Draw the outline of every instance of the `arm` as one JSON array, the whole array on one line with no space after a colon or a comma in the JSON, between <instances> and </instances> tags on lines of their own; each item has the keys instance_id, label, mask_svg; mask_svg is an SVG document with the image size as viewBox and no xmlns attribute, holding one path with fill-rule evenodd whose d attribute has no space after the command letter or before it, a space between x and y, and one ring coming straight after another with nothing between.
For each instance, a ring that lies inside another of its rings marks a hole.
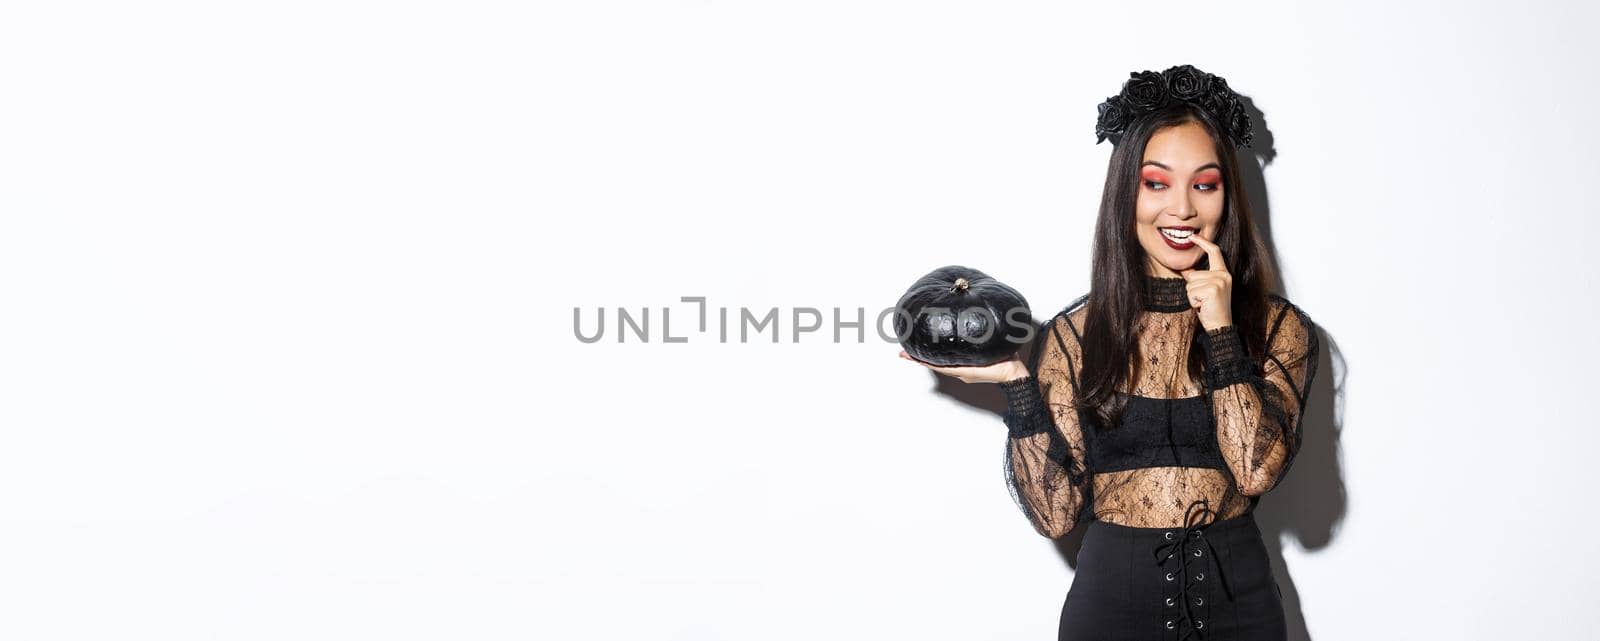
<instances>
[{"instance_id":1,"label":"arm","mask_svg":"<svg viewBox=\"0 0 1600 641\"><path fill-rule=\"evenodd\" d=\"M1076 364L1082 360L1075 332L1063 332L1060 326L1071 322L1064 315L1043 325L1037 336L1027 376L999 384L1007 397L1008 407L1003 419L1008 428L1006 456L1006 479L1013 498L1040 535L1057 538L1072 530L1089 501L1089 476L1085 462L1085 450L1076 407Z\"/></svg>"},{"instance_id":2,"label":"arm","mask_svg":"<svg viewBox=\"0 0 1600 641\"><path fill-rule=\"evenodd\" d=\"M1264 494L1281 480L1299 448L1301 422L1318 359L1318 339L1313 325L1305 313L1284 299L1268 324L1267 356L1258 367L1249 361L1236 326L1230 324L1203 331L1199 337L1206 355L1205 382L1217 428L1217 442L1242 494L1253 496Z\"/></svg>"}]
</instances>

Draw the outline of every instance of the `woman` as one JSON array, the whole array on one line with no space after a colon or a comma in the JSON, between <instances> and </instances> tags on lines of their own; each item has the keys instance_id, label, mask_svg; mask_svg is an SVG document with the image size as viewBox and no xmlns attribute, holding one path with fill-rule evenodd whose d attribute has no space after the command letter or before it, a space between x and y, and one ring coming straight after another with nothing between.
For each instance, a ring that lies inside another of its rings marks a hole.
<instances>
[{"instance_id":1,"label":"woman","mask_svg":"<svg viewBox=\"0 0 1600 641\"><path fill-rule=\"evenodd\" d=\"M1250 143L1250 119L1224 80L1185 65L1164 72L1134 72L1121 93L1101 105L1097 134L1114 142L1094 239L1091 290L1040 326L1028 364L1015 357L986 367L927 367L965 381L999 383L1008 398L1006 476L1013 497L1039 533L1053 539L1088 521L1074 578L1061 613L1059 639L1283 639L1287 636L1281 598L1253 512L1259 497L1280 482L1298 449L1300 422L1317 365L1318 337L1305 312L1267 289L1271 277L1241 183L1234 147Z\"/></svg>"}]
</instances>

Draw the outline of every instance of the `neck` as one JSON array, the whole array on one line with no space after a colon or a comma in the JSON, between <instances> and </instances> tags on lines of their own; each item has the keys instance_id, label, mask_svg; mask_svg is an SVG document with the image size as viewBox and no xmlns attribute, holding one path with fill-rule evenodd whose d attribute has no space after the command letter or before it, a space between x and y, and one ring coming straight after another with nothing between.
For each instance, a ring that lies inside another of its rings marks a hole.
<instances>
[{"instance_id":1,"label":"neck","mask_svg":"<svg viewBox=\"0 0 1600 641\"><path fill-rule=\"evenodd\" d=\"M1147 273L1143 282L1143 304L1145 310L1156 312L1185 312L1191 309L1187 292L1187 280L1180 275L1162 276Z\"/></svg>"},{"instance_id":2,"label":"neck","mask_svg":"<svg viewBox=\"0 0 1600 641\"><path fill-rule=\"evenodd\" d=\"M1152 260L1148 260L1146 266L1147 275L1162 278L1169 278L1180 277L1182 275L1158 261Z\"/></svg>"}]
</instances>

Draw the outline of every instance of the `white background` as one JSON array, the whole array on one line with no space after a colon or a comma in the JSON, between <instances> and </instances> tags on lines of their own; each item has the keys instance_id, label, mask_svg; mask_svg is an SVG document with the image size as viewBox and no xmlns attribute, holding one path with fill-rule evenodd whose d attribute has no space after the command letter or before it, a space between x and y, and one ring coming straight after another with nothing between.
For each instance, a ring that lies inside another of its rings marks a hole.
<instances>
[{"instance_id":1,"label":"white background","mask_svg":"<svg viewBox=\"0 0 1600 641\"><path fill-rule=\"evenodd\" d=\"M1073 550L1034 534L1002 485L1003 424L876 337L833 344L830 330L743 344L696 331L694 295L716 308L882 310L919 274L952 262L978 267L1024 291L1041 319L1087 290L1089 239L1111 145L1094 145L1095 107L1133 71L1188 63L1224 76L1264 114L1263 212L1291 298L1319 323L1326 346L1297 467L1260 505L1297 638L1580 638L1595 634L1594 416L1596 174L1594 6L1583 3L952 3L946 2L340 3L13 3L0 12L0 637L8 639L1053 639ZM651 342L615 342L616 308L651 309ZM612 332L595 345L576 340L572 312L607 308ZM661 308L687 343L662 342Z\"/></svg>"}]
</instances>

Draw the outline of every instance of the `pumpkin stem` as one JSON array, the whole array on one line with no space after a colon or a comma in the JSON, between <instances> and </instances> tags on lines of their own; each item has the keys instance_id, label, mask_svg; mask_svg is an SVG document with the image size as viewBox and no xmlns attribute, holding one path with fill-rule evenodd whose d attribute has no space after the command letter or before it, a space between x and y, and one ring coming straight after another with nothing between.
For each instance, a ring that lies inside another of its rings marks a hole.
<instances>
[{"instance_id":1,"label":"pumpkin stem","mask_svg":"<svg viewBox=\"0 0 1600 641\"><path fill-rule=\"evenodd\" d=\"M969 285L969 281L963 277L958 277L955 281L951 292L964 291L968 289Z\"/></svg>"}]
</instances>

